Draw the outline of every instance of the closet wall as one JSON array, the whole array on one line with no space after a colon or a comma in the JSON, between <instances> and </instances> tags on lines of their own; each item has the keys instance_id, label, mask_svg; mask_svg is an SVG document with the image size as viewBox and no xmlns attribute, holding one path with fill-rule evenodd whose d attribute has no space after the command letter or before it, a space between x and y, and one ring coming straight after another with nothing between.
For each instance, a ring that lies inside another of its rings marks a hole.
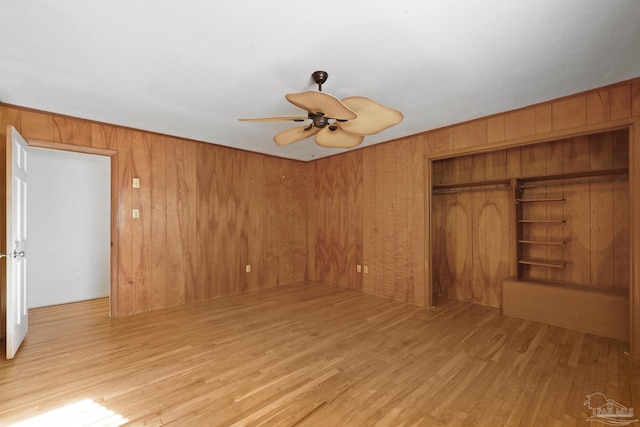
<instances>
[{"instance_id":1,"label":"closet wall","mask_svg":"<svg viewBox=\"0 0 640 427\"><path fill-rule=\"evenodd\" d=\"M628 130L622 130L560 140L437 161L433 163L432 241L434 246L433 261L433 286L436 295L497 307L502 305L502 280L516 275L516 220L513 216L514 198L511 187L511 178L526 178L578 173L588 174L611 169L622 170L628 168ZM522 183L525 188L522 199L565 198L566 203L526 204L522 206L524 218L549 219L565 219L565 224L524 224L523 239L534 241L566 241L566 246L522 245L523 257L529 259L550 259L565 263L565 268L555 268L523 265L522 278L591 287L629 289L629 181L626 171L613 174L594 177L587 176L547 181L534 181Z\"/></svg>"}]
</instances>

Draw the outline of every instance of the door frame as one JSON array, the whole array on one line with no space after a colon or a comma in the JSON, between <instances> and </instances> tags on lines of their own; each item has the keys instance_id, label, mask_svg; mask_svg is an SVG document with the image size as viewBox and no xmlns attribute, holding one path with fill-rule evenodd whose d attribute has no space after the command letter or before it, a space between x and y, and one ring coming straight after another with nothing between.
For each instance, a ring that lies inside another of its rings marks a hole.
<instances>
[{"instance_id":1,"label":"door frame","mask_svg":"<svg viewBox=\"0 0 640 427\"><path fill-rule=\"evenodd\" d=\"M117 262L118 256L118 236L117 232L118 216L118 189L117 182L118 160L118 151L107 149L91 147L79 146L35 139L25 138L30 147L41 148L63 151L105 156L110 157L110 172L111 176L110 191L111 196L110 217L110 271L109 316L112 318L117 311L117 288L118 266Z\"/></svg>"},{"instance_id":2,"label":"door frame","mask_svg":"<svg viewBox=\"0 0 640 427\"><path fill-rule=\"evenodd\" d=\"M432 255L434 250L431 233L432 197L432 178L433 162L459 156L493 151L581 136L610 131L627 129L629 136L629 198L630 218L629 231L630 235L629 244L630 270L629 299L629 347L630 353L634 359L640 359L640 119L635 117L624 119L614 120L598 124L563 130L550 132L543 135L535 135L517 138L489 144L479 145L427 154L424 158L425 206L425 275L424 279L426 288L425 301L427 307L433 307L433 264Z\"/></svg>"}]
</instances>

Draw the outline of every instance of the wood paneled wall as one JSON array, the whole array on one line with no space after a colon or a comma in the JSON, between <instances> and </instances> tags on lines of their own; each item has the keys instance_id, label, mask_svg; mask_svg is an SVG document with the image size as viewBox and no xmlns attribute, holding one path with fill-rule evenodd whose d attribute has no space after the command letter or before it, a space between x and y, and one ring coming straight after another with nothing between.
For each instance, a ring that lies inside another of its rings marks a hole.
<instances>
[{"instance_id":1,"label":"wood paneled wall","mask_svg":"<svg viewBox=\"0 0 640 427\"><path fill-rule=\"evenodd\" d=\"M424 145L419 136L391 144L378 145L311 162L310 174L309 239L309 279L342 287L420 305L425 305L424 258L424 180L422 175L414 172L423 168ZM357 272L356 265L362 265L362 272Z\"/></svg>"},{"instance_id":2,"label":"wood paneled wall","mask_svg":"<svg viewBox=\"0 0 640 427\"><path fill-rule=\"evenodd\" d=\"M116 315L122 316L197 300L244 292L304 280L306 275L307 245L307 176L305 163L261 155L228 148L46 113L0 105L0 120L3 142L6 125L13 125L26 138L111 150L116 153L112 158L112 203L115 207L113 242L117 256L111 271L116 283L111 292ZM140 178L141 189L132 189L132 177ZM140 210L140 219L132 219L133 208ZM251 273L244 272L246 264L251 265Z\"/></svg>"},{"instance_id":3,"label":"wood paneled wall","mask_svg":"<svg viewBox=\"0 0 640 427\"><path fill-rule=\"evenodd\" d=\"M58 140L67 144L94 144L118 149L117 174L122 183L115 200L120 208L117 245L120 249L118 271L118 303L127 308L121 314L167 305L219 293L202 284L218 277L237 279L241 256L225 253L220 261L220 247L211 247L198 233L208 230L220 244L233 241L234 250L242 251L246 232L248 263L269 266L258 270L266 279L250 277L220 290L220 294L296 280L305 273L295 260L301 260L308 267L308 278L420 305L431 304L430 289L432 252L430 235L431 207L431 161L459 155L557 139L609 129L633 126L630 164L631 220L630 224L632 305L638 313L632 317L633 351L640 355L640 269L632 266L640 264L640 226L634 222L640 208L640 197L632 196L640 187L640 129L632 124L640 115L640 78L596 90L353 151L303 165L242 152L233 166L239 171L245 163L258 163L249 169L264 170L264 179L249 186L252 193L265 194L263 198L231 193L246 187L234 184L234 190L212 187L211 182L227 179L208 165L212 158L224 169L229 151L211 145L204 157L197 143L68 118L0 106L2 125L12 123L29 137ZM148 225L129 219L132 203L149 203L156 219ZM136 174L151 174L151 189L135 193L127 187L136 166ZM219 201L225 206L220 215L204 217ZM150 292L146 284L140 289L132 282L143 278L153 284ZM241 212L234 222L223 217L237 207ZM259 180L260 172L241 173L245 180ZM286 178L307 174L306 186ZM139 242L150 237L149 249L141 250ZM368 274L355 272L356 264L368 267ZM196 289L189 289L188 281L195 276ZM151 165L146 172L139 169L151 158ZM162 219L163 209L172 214ZM260 193L263 182L268 188ZM267 175L277 170L279 175Z\"/></svg>"},{"instance_id":4,"label":"wood paneled wall","mask_svg":"<svg viewBox=\"0 0 640 427\"><path fill-rule=\"evenodd\" d=\"M524 191L522 198L565 198L565 204L523 204L523 217L533 219L565 219L565 225L529 224L523 227L523 239L540 241L566 241L566 247L523 246L523 257L530 259L550 259L567 263L563 269L523 265L523 277L534 279L592 287L629 289L629 181L626 175L616 174L611 177L595 177L593 183L582 183L590 178L576 178L552 181L550 186L543 186L546 182L532 182ZM511 248L515 238L515 219L510 217L513 199L510 186L497 184L444 190L433 196L432 210L433 274L434 294L495 307L502 307L502 280L515 276L514 252ZM628 168L628 130L620 130L441 160L433 163L433 185L482 183L491 181L582 172L588 173L610 169ZM616 179L608 182L599 182L606 178Z\"/></svg>"},{"instance_id":5,"label":"wood paneled wall","mask_svg":"<svg viewBox=\"0 0 640 427\"><path fill-rule=\"evenodd\" d=\"M351 152L335 156L333 174L361 173L350 168L361 167L362 188L349 191L362 194L362 223L354 222L352 218L333 216L320 221L311 215L309 222L309 247L324 246L323 254L333 254L333 257L315 257L312 261L316 271L331 271L340 263L354 263L355 260L344 261L345 250L330 250L331 243L324 237L332 230L350 230L356 235L362 230L362 264L369 267L369 274L362 273L362 292L389 297L421 305L432 303L429 285L431 278L431 260L433 252L429 230L433 221L430 210L424 207L431 207L431 162L458 155L560 139L618 128L632 128L631 151L639 152L630 161L630 238L640 250L640 225L634 227L634 214L640 217L640 197L632 196L640 187L640 131L634 123L640 116L640 78L630 81L492 116L361 149L362 165L339 161L344 156L356 156ZM640 254L631 252L631 286L632 306L637 313L632 316L633 351L640 355L640 269L632 265L640 265ZM329 177L327 168L314 165L326 159L311 162L311 174L315 193L312 210L324 211L329 209L335 188L318 184ZM357 275L353 286L344 278L340 279L345 287L358 286L360 279ZM360 208L353 207L355 217ZM309 279L317 279L321 277L316 274ZM488 160L500 162L505 159Z\"/></svg>"},{"instance_id":6,"label":"wood paneled wall","mask_svg":"<svg viewBox=\"0 0 640 427\"><path fill-rule=\"evenodd\" d=\"M309 240L308 255L308 280L331 284L351 290L362 291L362 274L356 271L356 266L363 263L363 239L362 235L363 201L363 177L362 173L363 155L361 149L340 155L321 159L310 164L309 194L308 225Z\"/></svg>"}]
</instances>

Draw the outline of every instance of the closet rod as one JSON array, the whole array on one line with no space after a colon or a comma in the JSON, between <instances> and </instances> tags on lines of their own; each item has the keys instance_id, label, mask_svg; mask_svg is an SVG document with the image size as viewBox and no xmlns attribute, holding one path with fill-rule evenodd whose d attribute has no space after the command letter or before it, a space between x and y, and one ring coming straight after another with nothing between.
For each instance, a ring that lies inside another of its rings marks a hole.
<instances>
[{"instance_id":1,"label":"closet rod","mask_svg":"<svg viewBox=\"0 0 640 427\"><path fill-rule=\"evenodd\" d=\"M476 187L472 188L457 188L437 190L433 190L432 193L434 195L441 195L458 193L471 192L484 192L498 190L511 190L511 186L502 187L480 188Z\"/></svg>"}]
</instances>

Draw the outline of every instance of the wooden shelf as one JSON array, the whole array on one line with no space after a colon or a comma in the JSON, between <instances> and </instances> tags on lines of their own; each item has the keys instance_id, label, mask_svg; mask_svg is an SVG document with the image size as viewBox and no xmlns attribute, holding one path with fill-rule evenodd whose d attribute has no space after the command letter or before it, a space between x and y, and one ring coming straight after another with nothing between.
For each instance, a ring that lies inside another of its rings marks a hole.
<instances>
[{"instance_id":1,"label":"wooden shelf","mask_svg":"<svg viewBox=\"0 0 640 427\"><path fill-rule=\"evenodd\" d=\"M522 240L518 240L518 243L523 244L541 245L556 246L564 246L566 242L562 241L560 242L552 241L542 241Z\"/></svg>"},{"instance_id":2,"label":"wooden shelf","mask_svg":"<svg viewBox=\"0 0 640 427\"><path fill-rule=\"evenodd\" d=\"M527 259L523 259L518 261L521 264L529 265L534 266L538 266L554 268L559 268L561 269L565 267L565 263L561 261L543 260Z\"/></svg>"},{"instance_id":3,"label":"wooden shelf","mask_svg":"<svg viewBox=\"0 0 640 427\"><path fill-rule=\"evenodd\" d=\"M564 203L566 199L562 198L555 198L533 199L520 199L516 198L515 201L516 204L523 203L555 203L560 202Z\"/></svg>"},{"instance_id":4,"label":"wooden shelf","mask_svg":"<svg viewBox=\"0 0 640 427\"><path fill-rule=\"evenodd\" d=\"M518 179L521 182L552 181L554 180L567 179L583 178L612 175L623 175L629 172L628 168L611 168L613 169L592 170L579 172L575 172L529 177L522 177Z\"/></svg>"},{"instance_id":5,"label":"wooden shelf","mask_svg":"<svg viewBox=\"0 0 640 427\"><path fill-rule=\"evenodd\" d=\"M436 184L432 186L432 190L436 190L455 189L467 187L475 187L497 185L510 185L510 180L506 179L499 179L495 180L490 180L469 182L451 183L446 183Z\"/></svg>"},{"instance_id":6,"label":"wooden shelf","mask_svg":"<svg viewBox=\"0 0 640 427\"><path fill-rule=\"evenodd\" d=\"M521 219L517 221L520 223L535 223L554 224L564 224L567 222L564 220L547 220L527 219Z\"/></svg>"}]
</instances>

